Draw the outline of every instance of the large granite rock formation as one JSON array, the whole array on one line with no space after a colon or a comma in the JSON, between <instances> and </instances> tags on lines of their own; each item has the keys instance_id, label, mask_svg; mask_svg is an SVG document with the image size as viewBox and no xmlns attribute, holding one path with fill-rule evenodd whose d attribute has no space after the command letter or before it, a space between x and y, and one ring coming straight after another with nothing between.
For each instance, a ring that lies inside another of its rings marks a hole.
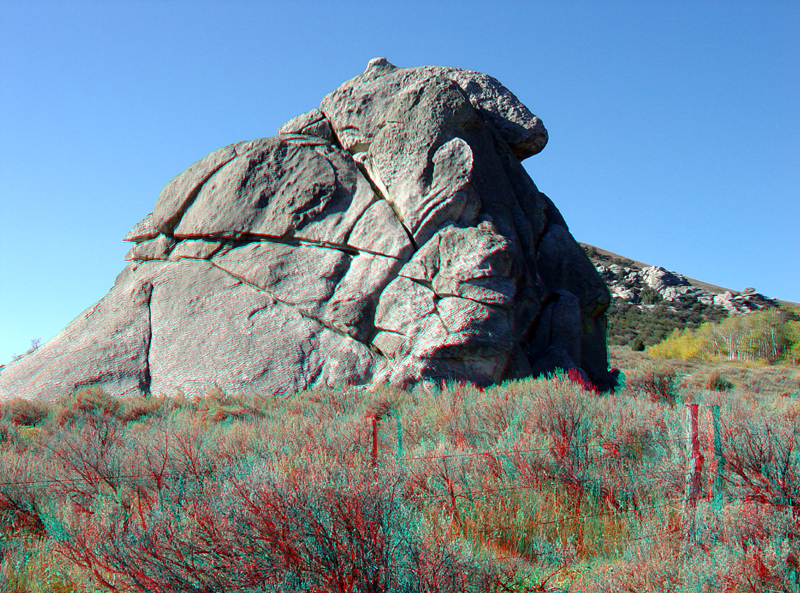
<instances>
[{"instance_id":1,"label":"large granite rock formation","mask_svg":"<svg viewBox=\"0 0 800 593\"><path fill-rule=\"evenodd\" d=\"M484 384L565 368L577 368L602 388L611 385L607 366L605 313L610 293L551 201L536 188L519 161L543 149L548 135L540 120L494 78L475 72L445 67L398 68L378 58L365 71L324 98L320 107L281 126L279 136L223 147L194 164L166 185L150 214L124 238L134 244L127 257L129 262L106 297L75 319L61 334L32 354L6 367L0 375L0 396L52 399L84 385L97 384L116 396L145 392L195 395L214 385L231 392L287 393L317 385L391 383L406 385L425 379L462 379Z\"/></svg>"}]
</instances>

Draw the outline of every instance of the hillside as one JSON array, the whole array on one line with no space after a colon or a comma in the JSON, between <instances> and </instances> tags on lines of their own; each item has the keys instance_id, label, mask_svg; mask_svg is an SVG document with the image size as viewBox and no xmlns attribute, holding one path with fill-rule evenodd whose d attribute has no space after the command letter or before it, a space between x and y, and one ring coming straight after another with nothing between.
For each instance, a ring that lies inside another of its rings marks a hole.
<instances>
[{"instance_id":1,"label":"hillside","mask_svg":"<svg viewBox=\"0 0 800 593\"><path fill-rule=\"evenodd\" d=\"M585 243L581 245L608 286L613 298L612 305L608 312L608 340L610 345L633 344L640 341L643 346L654 345L675 329L695 328L704 322L719 321L731 315L743 314L769 307L789 306L800 307L797 303L777 300L766 296L749 287L738 291L700 281L666 269L629 258Z\"/></svg>"}]
</instances>

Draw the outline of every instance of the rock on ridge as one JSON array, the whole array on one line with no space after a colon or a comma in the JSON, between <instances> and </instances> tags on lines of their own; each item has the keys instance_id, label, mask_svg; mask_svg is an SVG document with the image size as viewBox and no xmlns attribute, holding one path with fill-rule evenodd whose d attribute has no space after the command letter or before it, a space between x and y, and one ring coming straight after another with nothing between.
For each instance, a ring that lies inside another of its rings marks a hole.
<instances>
[{"instance_id":1,"label":"rock on ridge","mask_svg":"<svg viewBox=\"0 0 800 593\"><path fill-rule=\"evenodd\" d=\"M333 124L342 147L354 153L370 142L386 119L383 114L391 105L398 93L410 87L423 87L428 81L438 78L445 78L454 82L462 89L477 114L491 125L502 137L514 154L521 160L540 152L548 141L548 134L543 124L516 96L493 77L477 72L450 67L428 66L413 68L398 68L383 58L375 58L369 62L364 73L348 81L323 99L320 109Z\"/></svg>"},{"instance_id":2,"label":"rock on ridge","mask_svg":"<svg viewBox=\"0 0 800 593\"><path fill-rule=\"evenodd\" d=\"M422 380L466 380L484 384L572 367L602 388L609 387L605 332L610 293L551 201L536 188L519 161L543 149L548 135L540 120L494 78L476 72L444 67L398 68L381 58L371 61L365 72L324 97L319 108L287 122L275 137L228 145L199 160L167 184L151 212L124 239L133 243L126 266L107 296L72 322L57 338L1 371L0 397L55 398L83 385L98 384L114 395L151 393L198 395L214 385L229 392L289 393L311 387L388 382L406 386Z\"/></svg>"},{"instance_id":3,"label":"rock on ridge","mask_svg":"<svg viewBox=\"0 0 800 593\"><path fill-rule=\"evenodd\" d=\"M709 285L692 280L682 275L659 266L650 266L619 258L610 254L601 255L594 246L584 245L584 249L592 256L592 262L600 275L606 283L614 299L627 302L632 305L643 306L642 295L647 288L664 301L675 303L681 302L688 303L699 302L706 306L719 306L732 315L744 314L766 308L775 308L780 306L779 302L758 292L751 286L737 292L718 287L711 289Z\"/></svg>"}]
</instances>

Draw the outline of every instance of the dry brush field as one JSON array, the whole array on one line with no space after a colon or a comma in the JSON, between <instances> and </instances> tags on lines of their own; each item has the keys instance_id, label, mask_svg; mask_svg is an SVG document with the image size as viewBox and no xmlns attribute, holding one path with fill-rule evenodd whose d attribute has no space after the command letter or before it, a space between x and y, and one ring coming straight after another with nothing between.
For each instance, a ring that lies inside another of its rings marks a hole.
<instances>
[{"instance_id":1,"label":"dry brush field","mask_svg":"<svg viewBox=\"0 0 800 593\"><path fill-rule=\"evenodd\" d=\"M514 382L486 389L456 383L423 385L410 392L390 388L311 391L281 399L210 392L200 400L152 397L114 400L91 388L50 405L14 400L0 405L0 578L5 591L223 592L290 591L378 592L385 591L800 591L800 460L798 428L800 373L792 367L654 360L623 347L613 347L611 360L624 374L624 386L611 393L598 393L566 375ZM696 434L692 437L690 403L697 403Z\"/></svg>"}]
</instances>

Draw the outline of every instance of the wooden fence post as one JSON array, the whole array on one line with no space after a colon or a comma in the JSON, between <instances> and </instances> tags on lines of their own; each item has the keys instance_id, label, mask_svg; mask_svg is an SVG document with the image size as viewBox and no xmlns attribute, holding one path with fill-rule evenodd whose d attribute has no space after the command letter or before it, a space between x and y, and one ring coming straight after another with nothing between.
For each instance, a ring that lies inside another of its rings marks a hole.
<instances>
[{"instance_id":1,"label":"wooden fence post","mask_svg":"<svg viewBox=\"0 0 800 593\"><path fill-rule=\"evenodd\" d=\"M722 451L720 412L720 406L715 404L712 408L713 432L713 444L714 450L715 472L713 485L714 487L714 499L718 500L722 493L722 489L724 481L724 472L726 461Z\"/></svg>"},{"instance_id":2,"label":"wooden fence post","mask_svg":"<svg viewBox=\"0 0 800 593\"><path fill-rule=\"evenodd\" d=\"M686 404L686 423L687 451L690 456L690 462L686 477L686 490L684 504L684 512L687 517L687 538L692 543L696 541L695 524L695 509L702 487L702 471L705 460L700 450L698 435L698 403Z\"/></svg>"}]
</instances>

